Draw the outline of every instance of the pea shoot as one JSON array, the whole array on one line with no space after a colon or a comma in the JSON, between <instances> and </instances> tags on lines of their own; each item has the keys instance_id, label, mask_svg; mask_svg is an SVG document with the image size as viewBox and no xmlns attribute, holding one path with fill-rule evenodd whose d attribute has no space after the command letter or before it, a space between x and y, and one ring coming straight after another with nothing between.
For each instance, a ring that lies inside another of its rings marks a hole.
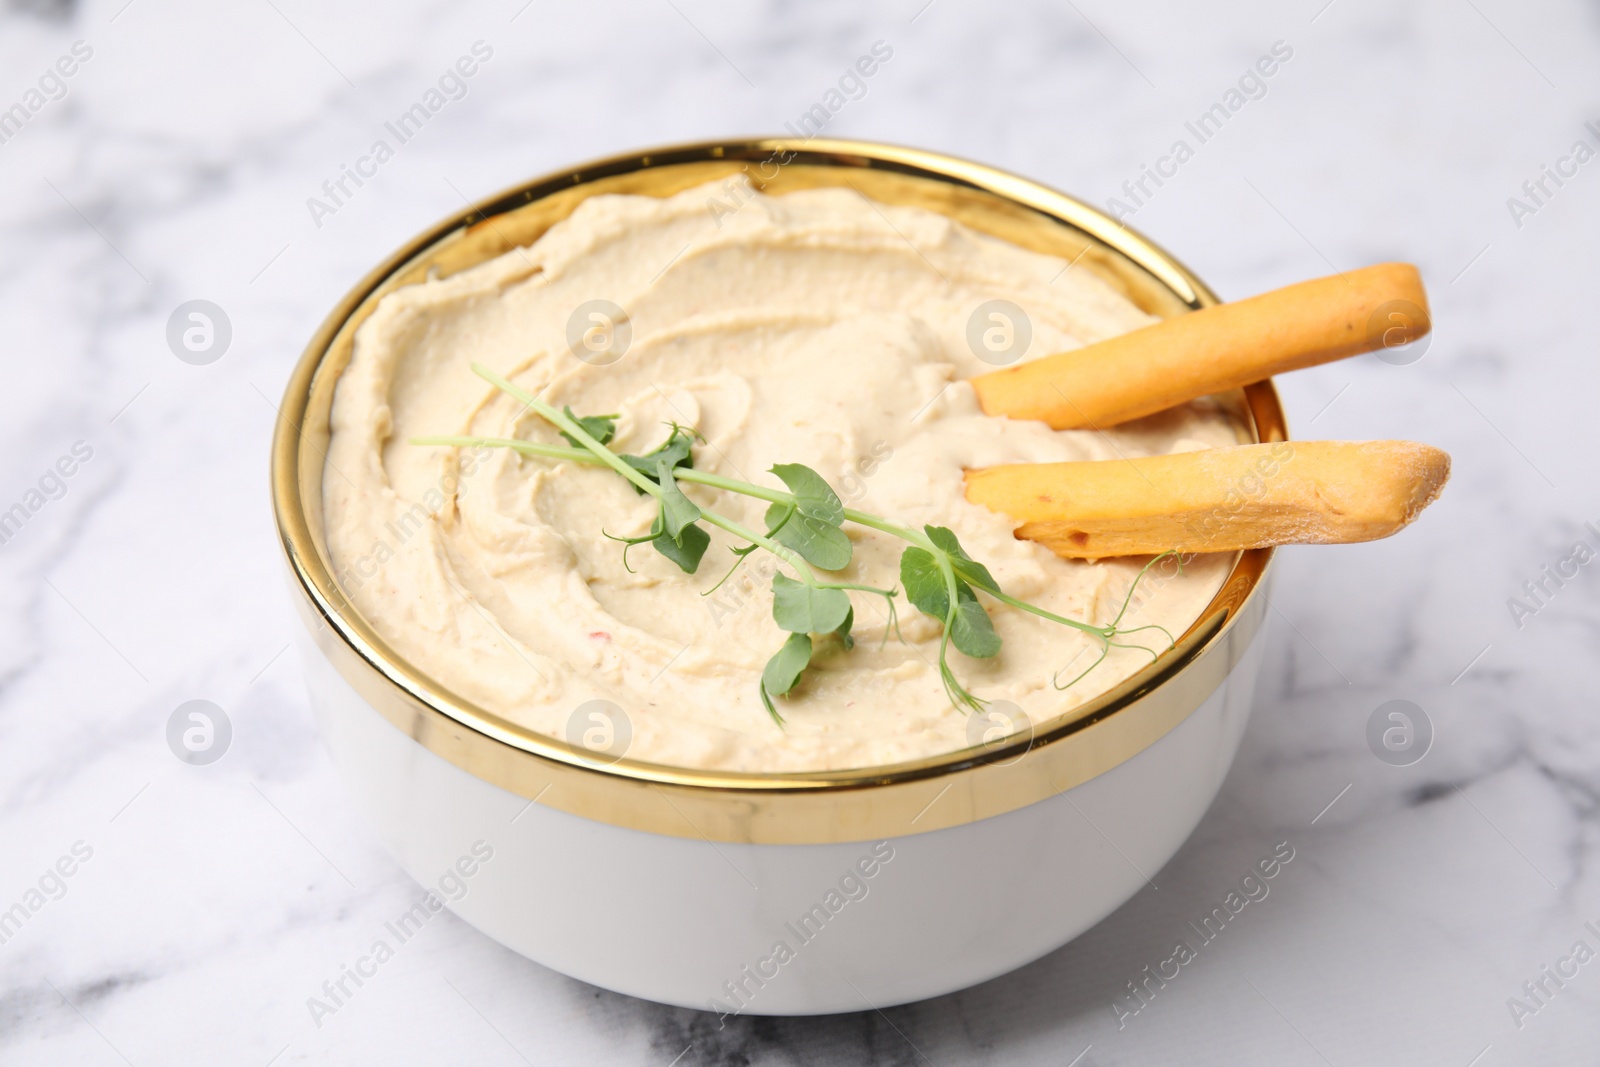
<instances>
[{"instance_id":1,"label":"pea shoot","mask_svg":"<svg viewBox=\"0 0 1600 1067\"><path fill-rule=\"evenodd\" d=\"M758 696L776 724L784 724L773 698L786 697L800 683L816 652L816 638L834 634L847 651L854 647L851 591L883 597L889 614L884 636L897 627L895 603L902 590L914 608L942 623L937 665L943 686L954 707L980 712L987 703L962 685L949 664L949 647L980 660L999 656L1003 644L980 595L1089 635L1099 644L1099 658L1064 685L1059 671L1052 680L1057 689L1067 689L1094 670L1114 648L1136 648L1157 658L1157 650L1115 639L1145 630L1159 630L1171 648L1175 642L1169 631L1157 625L1120 629L1135 590L1150 568L1172 552L1155 557L1137 575L1114 621L1102 627L1058 615L1006 594L985 566L968 555L951 529L927 524L919 530L846 507L822 475L802 464L782 463L770 469L785 489L766 487L694 469L693 446L699 434L673 422L663 444L644 456L616 453L608 447L615 434L617 415L578 416L569 407L559 410L476 362L473 372L553 425L570 448L511 438L471 436L431 436L411 439L416 446L507 448L528 455L608 467L658 504L650 532L639 538L608 537L623 544L624 567L631 547L647 543L687 574L696 574L711 543L705 526L717 527L743 543L731 568L708 593L721 585L757 549L770 553L793 572L772 574L772 619L787 636L761 672ZM817 573L844 571L853 559L853 544L842 528L847 521L906 541L900 560L898 587L892 589L828 579ZM687 498L679 483L697 484L769 502L761 533Z\"/></svg>"}]
</instances>

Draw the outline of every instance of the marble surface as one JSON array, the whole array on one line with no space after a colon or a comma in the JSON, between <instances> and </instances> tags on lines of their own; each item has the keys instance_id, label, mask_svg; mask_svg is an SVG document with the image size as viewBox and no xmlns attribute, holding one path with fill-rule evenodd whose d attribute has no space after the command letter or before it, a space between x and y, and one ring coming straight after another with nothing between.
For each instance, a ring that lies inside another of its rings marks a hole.
<instances>
[{"instance_id":1,"label":"marble surface","mask_svg":"<svg viewBox=\"0 0 1600 1067\"><path fill-rule=\"evenodd\" d=\"M676 1064L1480 1064L1592 1062L1600 1035L1600 962L1517 1014L1507 1003L1600 927L1599 567L1586 567L1519 620L1507 604L1600 520L1593 456L1600 161L1531 198L1522 188L1583 143L1599 147L1600 12L1575 0L1189 4L1034 3L744 4L688 0L562 5L545 0L333 6L297 0L13 0L0 10L0 109L20 101L78 40L92 51L0 148L0 314L7 357L0 403L0 511L22 502L29 520L0 547L0 902L40 904L0 948L0 1060L8 1064L585 1063ZM1081 939L1015 974L934 1002L834 1018L730 1021L601 992L516 957L451 917L438 921L337 1017L315 1027L305 1002L382 920L418 893L354 813L318 742L308 713L266 498L266 451L279 391L305 339L336 298L381 255L468 199L574 160L669 140L781 130L879 39L895 54L827 131L936 148L1008 168L1105 204L1281 40L1293 55L1131 218L1230 297L1393 257L1418 262L1431 287L1437 331L1423 359L1397 366L1369 357L1296 374L1280 384L1299 436L1419 438L1450 450L1456 474L1442 501L1401 538L1368 545L1281 553L1267 666L1244 748L1212 811L1152 887ZM1297 854L1271 891L1121 1029L1112 1003L1263 855L1286 840ZM450 105L334 213L315 220L305 203L480 39L494 52ZM197 698L225 708L234 732L224 759L199 768L175 760L164 735L174 708ZM1415 702L1436 733L1426 757L1406 768L1380 762L1365 740L1369 716L1392 698ZM165 339L173 309L197 298L224 308L233 336L220 360L190 366Z\"/></svg>"}]
</instances>

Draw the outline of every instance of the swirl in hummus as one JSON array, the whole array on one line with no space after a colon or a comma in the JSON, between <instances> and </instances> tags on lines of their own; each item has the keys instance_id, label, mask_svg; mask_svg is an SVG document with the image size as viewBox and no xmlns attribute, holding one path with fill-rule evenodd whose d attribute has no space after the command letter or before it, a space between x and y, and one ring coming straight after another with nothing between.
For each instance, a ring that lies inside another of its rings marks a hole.
<instances>
[{"instance_id":1,"label":"swirl in hummus","mask_svg":"<svg viewBox=\"0 0 1600 1067\"><path fill-rule=\"evenodd\" d=\"M1145 326L1152 319L1089 269L1016 247L923 209L874 204L848 189L751 196L735 214L709 212L705 187L664 199L606 194L588 199L535 243L458 274L391 292L360 327L334 399L323 500L328 543L338 581L361 614L403 657L451 691L523 726L563 739L575 708L600 698L624 709L631 729L630 758L683 767L775 772L878 766L969 747L969 717L947 699L936 668L939 624L901 603L900 634L886 639L883 598L853 593L856 648L824 644L801 686L780 704L786 729L769 719L756 688L764 664L785 637L770 618L773 557L759 552L716 594L704 596L735 560L720 530L694 576L643 545L628 554L604 534L634 538L648 532L656 506L609 470L497 450L414 447L413 435L467 434L563 443L553 429L468 370L477 361L577 414L619 414L616 451L645 454L663 440L672 421L700 431L695 467L782 488L767 471L774 463L804 463L827 477L848 505L912 526L946 525L1010 594L1059 614L1102 625L1114 616L1144 560L1068 561L1013 535L1011 521L963 499L963 470L997 464L1121 458L1237 444L1233 419L1205 400L1108 431L1053 431L1041 423L983 416L966 379L991 368L969 348L967 324L980 304L1000 298L1024 307L1033 327L1028 359ZM1051 685L1058 671L1070 678L1099 655L1094 639L998 603L988 603L1005 648L991 661L950 654L957 673L980 698L1013 702L1036 724L1085 702L1150 662L1146 653L1116 649L1093 673L1065 691ZM1181 634L1216 593L1232 559L1198 557L1180 575L1143 585L1124 627L1155 623ZM573 312L600 299L624 308L632 335L619 359L577 359L568 337ZM843 580L893 588L903 541L847 524L856 551ZM688 496L760 530L765 502L684 484Z\"/></svg>"}]
</instances>

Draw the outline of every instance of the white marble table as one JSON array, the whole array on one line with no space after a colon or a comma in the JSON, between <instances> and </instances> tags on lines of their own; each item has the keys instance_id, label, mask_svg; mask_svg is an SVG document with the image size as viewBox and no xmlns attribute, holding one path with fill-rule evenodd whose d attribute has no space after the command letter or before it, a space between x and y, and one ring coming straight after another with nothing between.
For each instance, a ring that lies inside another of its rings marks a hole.
<instances>
[{"instance_id":1,"label":"white marble table","mask_svg":"<svg viewBox=\"0 0 1600 1067\"><path fill-rule=\"evenodd\" d=\"M6 377L0 392L0 512L22 503L28 520L0 546L0 902L27 914L0 948L0 1060L7 1064L572 1063L1436 1064L1593 1063L1600 1034L1600 963L1562 963L1578 940L1600 949L1600 820L1600 567L1585 567L1520 620L1507 607L1600 518L1594 471L1600 162L1561 164L1577 140L1600 149L1597 13L1577 3L1312 1L1228 5L976 4L961 0L789 5L669 0L564 6L545 0L343 8L297 0L12 0L0 15L0 109L21 102L28 120L0 146L0 306ZM1020 972L944 1000L851 1017L730 1022L597 991L516 957L451 917L442 918L320 1029L305 1003L416 891L353 812L312 731L264 488L276 397L304 340L339 293L401 240L471 198L573 160L668 140L782 130L878 40L894 54L827 132L916 144L992 162L1103 203L1139 177L1278 40L1293 54L1159 189L1148 181L1132 220L1231 296L1392 257L1417 261L1432 289L1437 333L1421 361L1393 366L1371 357L1298 374L1281 385L1300 436L1418 438L1450 449L1457 469L1445 498L1406 536L1371 545L1281 553L1268 667L1241 758L1194 838L1146 891L1085 937ZM1297 858L1252 906L1121 1029L1111 1004L1265 853L1287 840ZM306 207L477 40L493 51L455 99L331 212ZM1400 769L1376 759L1364 736L1373 709L1397 697L1424 708L1437 736L1423 760ZM195 698L224 707L235 732L224 759L199 768L175 760L163 734L173 709ZM194 366L176 359L164 336L173 309L196 298L224 308L233 333L222 359ZM1549 994L1515 1018L1508 1001L1542 978ZM1545 165L1575 173L1528 196ZM1578 969L1558 987L1540 969Z\"/></svg>"}]
</instances>

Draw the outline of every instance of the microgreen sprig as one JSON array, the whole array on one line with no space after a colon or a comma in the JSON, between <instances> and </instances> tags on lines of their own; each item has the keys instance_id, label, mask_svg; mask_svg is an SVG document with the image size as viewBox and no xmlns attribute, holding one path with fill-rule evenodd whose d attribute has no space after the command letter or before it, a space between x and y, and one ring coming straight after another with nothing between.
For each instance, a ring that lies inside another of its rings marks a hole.
<instances>
[{"instance_id":1,"label":"microgreen sprig","mask_svg":"<svg viewBox=\"0 0 1600 1067\"><path fill-rule=\"evenodd\" d=\"M815 471L801 464L777 464L770 470L786 487L780 490L694 469L692 446L699 433L672 422L666 441L645 456L620 454L607 447L615 435L617 415L578 416L569 407L559 410L476 362L472 371L555 427L571 448L511 438L455 435L412 438L414 446L498 447L547 458L609 467L642 494L653 497L659 508L648 534L637 538L606 536L622 543L625 568L628 548L647 542L686 573L695 574L711 542L701 522L725 531L745 544L730 549L738 559L711 591L720 586L757 549L768 551L796 575L773 572L773 620L788 636L763 669L758 689L762 703L777 725L784 722L772 699L792 692L817 652L815 636L835 635L847 651L854 647L851 591L883 596L889 613L884 639L895 622L895 599L902 588L914 607L942 623L938 660L941 683L954 706L980 712L986 703L960 683L949 663L949 647L980 660L997 656L1004 644L978 594L1086 634L1098 642L1101 654L1088 668L1062 686L1058 670L1052 681L1057 689L1069 688L1095 669L1114 648L1136 648L1158 657L1155 649L1114 639L1153 628L1175 643L1170 632L1154 624L1123 630L1119 627L1139 583L1165 553L1149 561L1136 576L1115 619L1103 627L1061 616L1006 594L986 567L967 554L951 529L928 525L919 530L844 506L832 487ZM854 546L842 527L846 521L907 541L900 560L899 589L823 579L815 571L839 572L850 566ZM679 483L689 483L769 502L761 534L687 497Z\"/></svg>"}]
</instances>

